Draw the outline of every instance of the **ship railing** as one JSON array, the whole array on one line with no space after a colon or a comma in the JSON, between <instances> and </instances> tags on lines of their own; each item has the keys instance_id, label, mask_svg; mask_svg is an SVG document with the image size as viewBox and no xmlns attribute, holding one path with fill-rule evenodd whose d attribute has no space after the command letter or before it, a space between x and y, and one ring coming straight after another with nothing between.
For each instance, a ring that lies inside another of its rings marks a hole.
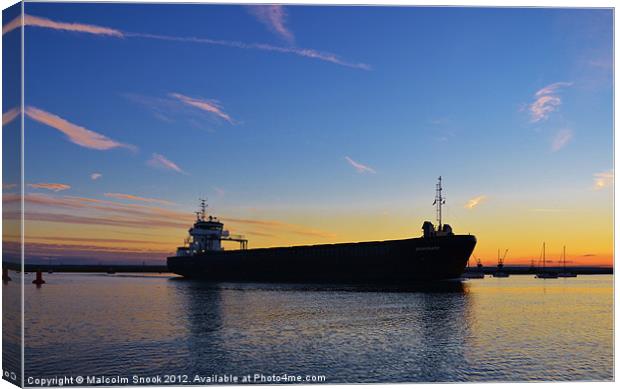
<instances>
[{"instance_id":1,"label":"ship railing","mask_svg":"<svg viewBox=\"0 0 620 389\"><path fill-rule=\"evenodd\" d=\"M225 241L232 241L239 242L240 244L240 249L243 250L247 249L248 241L243 235L229 235L225 237L221 237L220 240Z\"/></svg>"}]
</instances>

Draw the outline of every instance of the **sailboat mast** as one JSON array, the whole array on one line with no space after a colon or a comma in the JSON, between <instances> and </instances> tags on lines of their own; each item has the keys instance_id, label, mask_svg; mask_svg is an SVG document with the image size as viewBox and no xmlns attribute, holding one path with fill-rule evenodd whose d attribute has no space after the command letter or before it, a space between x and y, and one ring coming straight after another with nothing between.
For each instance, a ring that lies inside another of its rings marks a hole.
<instances>
[{"instance_id":1,"label":"sailboat mast","mask_svg":"<svg viewBox=\"0 0 620 389\"><path fill-rule=\"evenodd\" d=\"M440 176L439 175L438 182L436 185L436 195L434 203L435 206L436 204L436 214L438 225L438 230L441 231L442 227L442 207L445 203L445 199L442 194L442 177Z\"/></svg>"},{"instance_id":2,"label":"sailboat mast","mask_svg":"<svg viewBox=\"0 0 620 389\"><path fill-rule=\"evenodd\" d=\"M566 263L565 248L566 248L564 244L563 249L563 267L565 273L566 271Z\"/></svg>"}]
</instances>

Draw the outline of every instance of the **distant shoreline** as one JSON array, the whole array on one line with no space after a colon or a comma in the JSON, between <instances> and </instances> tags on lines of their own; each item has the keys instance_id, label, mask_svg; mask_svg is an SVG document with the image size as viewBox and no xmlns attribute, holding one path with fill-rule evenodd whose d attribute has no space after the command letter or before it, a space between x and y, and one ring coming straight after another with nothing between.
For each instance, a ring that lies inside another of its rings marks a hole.
<instances>
[{"instance_id":1,"label":"distant shoreline","mask_svg":"<svg viewBox=\"0 0 620 389\"><path fill-rule=\"evenodd\" d=\"M38 264L25 264L25 272L33 272L40 271L44 272L75 273L168 273L169 271L166 265L60 265ZM597 267L575 266L571 267L567 266L565 270L578 274L588 275L591 274L613 274L613 267ZM533 274L538 273L539 269L526 266L505 266L502 271L509 274ZM15 271L21 271L21 264L10 262L4 262L2 267ZM484 274L492 274L497 272L497 267L483 267ZM565 269L562 267L547 267L546 271L560 272ZM478 271L475 267L465 268L465 272L472 271Z\"/></svg>"},{"instance_id":2,"label":"distant shoreline","mask_svg":"<svg viewBox=\"0 0 620 389\"><path fill-rule=\"evenodd\" d=\"M562 266L552 267L553 266L548 266L544 269L549 272L554 272L559 273L565 270L577 274L589 275L602 274L614 274L613 267L603 266L598 267L592 266L566 266L566 269ZM504 266L501 272L505 273L518 275L519 274L537 274L541 269L537 267L523 266ZM486 274L495 274L499 269L495 266L490 267L483 267L483 272ZM478 271L476 267L469 267L464 270L467 272L474 272Z\"/></svg>"},{"instance_id":3,"label":"distant shoreline","mask_svg":"<svg viewBox=\"0 0 620 389\"><path fill-rule=\"evenodd\" d=\"M48 271L63 273L128 273L168 273L169 271L166 265L59 265L37 264L25 264L24 269L25 272L37 272L35 271L50 272ZM21 264L5 262L2 267L15 271L21 271Z\"/></svg>"}]
</instances>

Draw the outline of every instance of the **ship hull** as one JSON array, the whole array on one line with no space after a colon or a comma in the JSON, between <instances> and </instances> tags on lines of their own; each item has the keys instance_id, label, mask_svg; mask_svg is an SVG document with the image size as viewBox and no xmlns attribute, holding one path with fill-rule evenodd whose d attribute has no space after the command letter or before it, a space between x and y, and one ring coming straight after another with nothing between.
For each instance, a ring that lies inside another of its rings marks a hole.
<instances>
[{"instance_id":1,"label":"ship hull","mask_svg":"<svg viewBox=\"0 0 620 389\"><path fill-rule=\"evenodd\" d=\"M476 243L476 238L471 235L451 235L386 241L286 247L225 251L213 251L191 256L176 256L168 258L167 264L170 271L183 277L218 282L316 283L371 284L395 284L460 278Z\"/></svg>"}]
</instances>

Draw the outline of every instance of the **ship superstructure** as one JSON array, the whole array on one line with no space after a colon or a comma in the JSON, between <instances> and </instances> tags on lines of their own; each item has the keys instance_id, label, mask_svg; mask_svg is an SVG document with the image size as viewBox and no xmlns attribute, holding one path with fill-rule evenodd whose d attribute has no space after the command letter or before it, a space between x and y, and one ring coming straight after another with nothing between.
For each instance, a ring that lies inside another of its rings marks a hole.
<instances>
[{"instance_id":1,"label":"ship superstructure","mask_svg":"<svg viewBox=\"0 0 620 389\"><path fill-rule=\"evenodd\" d=\"M218 218L210 215L208 217L206 212L207 206L206 199L200 199L200 210L196 212L196 220L192 227L188 231L189 236L184 243L187 245L177 248L177 256L188 256L201 255L210 252L223 251L222 241L234 241L240 243L240 249L245 250L247 247L248 240L244 237L240 235L231 235L228 230L224 230L224 225Z\"/></svg>"}]
</instances>

